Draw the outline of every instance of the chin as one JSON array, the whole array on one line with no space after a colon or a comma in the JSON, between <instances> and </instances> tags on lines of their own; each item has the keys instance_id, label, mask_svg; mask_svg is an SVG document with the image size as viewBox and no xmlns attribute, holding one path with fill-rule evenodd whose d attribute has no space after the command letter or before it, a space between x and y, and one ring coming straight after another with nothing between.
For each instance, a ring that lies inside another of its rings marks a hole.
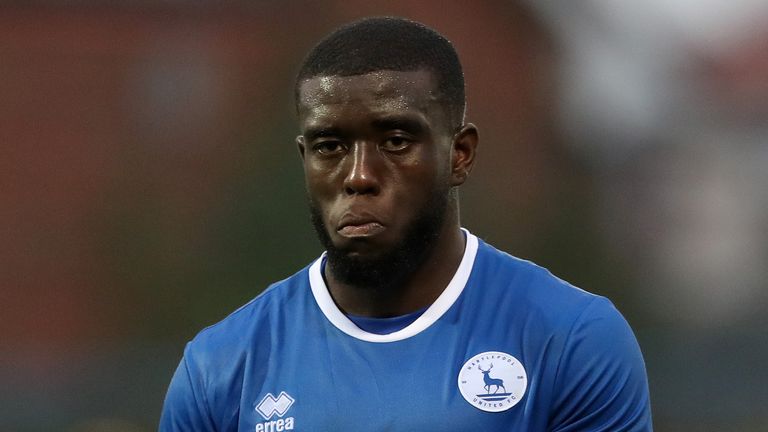
<instances>
[{"instance_id":1,"label":"chin","mask_svg":"<svg viewBox=\"0 0 768 432\"><path fill-rule=\"evenodd\" d=\"M397 285L412 275L434 251L444 225L446 221L448 194L436 191L430 199L426 200L420 211L416 212L417 218L397 227L390 227L384 231L371 236L345 237L334 231L329 230L318 207L310 199L310 214L313 225L320 241L327 251L327 263L337 280L352 285L363 287L384 287Z\"/></svg>"},{"instance_id":2,"label":"chin","mask_svg":"<svg viewBox=\"0 0 768 432\"><path fill-rule=\"evenodd\" d=\"M362 261L375 261L387 256L397 253L397 248L393 246L387 246L376 240L379 239L365 238L358 238L354 239L342 238L338 241L333 243L333 247L325 247L328 252L334 251L336 255L344 255L350 259Z\"/></svg>"}]
</instances>

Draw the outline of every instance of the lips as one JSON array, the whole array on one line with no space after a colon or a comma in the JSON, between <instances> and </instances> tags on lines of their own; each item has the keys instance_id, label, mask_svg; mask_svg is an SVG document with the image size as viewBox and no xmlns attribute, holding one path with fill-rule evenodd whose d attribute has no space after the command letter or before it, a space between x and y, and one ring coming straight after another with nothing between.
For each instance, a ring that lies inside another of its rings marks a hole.
<instances>
[{"instance_id":1,"label":"lips","mask_svg":"<svg viewBox=\"0 0 768 432\"><path fill-rule=\"evenodd\" d=\"M337 231L341 236L349 238L370 237L380 233L385 229L384 225L373 217L366 215L345 214L338 225Z\"/></svg>"}]
</instances>

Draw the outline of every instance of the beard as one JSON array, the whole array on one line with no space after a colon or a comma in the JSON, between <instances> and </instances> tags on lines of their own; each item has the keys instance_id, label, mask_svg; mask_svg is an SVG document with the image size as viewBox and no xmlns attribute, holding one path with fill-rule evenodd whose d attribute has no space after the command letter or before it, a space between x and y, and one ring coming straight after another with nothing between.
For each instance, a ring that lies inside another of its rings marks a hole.
<instances>
[{"instance_id":1,"label":"beard","mask_svg":"<svg viewBox=\"0 0 768 432\"><path fill-rule=\"evenodd\" d=\"M433 251L446 219L450 192L446 190L435 190L417 213L417 217L406 227L401 242L388 250L374 256L356 256L343 249L337 247L333 244L318 207L310 198L309 203L312 224L321 243L326 250L327 265L338 282L357 287L377 290L398 287L423 264Z\"/></svg>"}]
</instances>

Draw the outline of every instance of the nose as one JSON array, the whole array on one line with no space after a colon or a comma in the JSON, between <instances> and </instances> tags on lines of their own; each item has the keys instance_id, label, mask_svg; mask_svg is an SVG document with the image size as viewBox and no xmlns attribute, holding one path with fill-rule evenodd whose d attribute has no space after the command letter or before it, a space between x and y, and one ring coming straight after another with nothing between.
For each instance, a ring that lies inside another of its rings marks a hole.
<instances>
[{"instance_id":1,"label":"nose","mask_svg":"<svg viewBox=\"0 0 768 432\"><path fill-rule=\"evenodd\" d=\"M362 194L377 195L380 191L380 182L378 173L379 155L375 146L362 142L355 142L352 152L348 156L348 164L351 164L344 180L344 186L345 192L349 195Z\"/></svg>"}]
</instances>

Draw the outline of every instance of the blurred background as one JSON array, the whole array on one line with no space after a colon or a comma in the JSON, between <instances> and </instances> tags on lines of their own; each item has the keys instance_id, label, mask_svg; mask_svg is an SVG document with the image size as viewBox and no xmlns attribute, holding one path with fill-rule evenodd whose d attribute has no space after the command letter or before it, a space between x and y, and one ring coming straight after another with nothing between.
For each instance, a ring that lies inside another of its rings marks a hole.
<instances>
[{"instance_id":1,"label":"blurred background","mask_svg":"<svg viewBox=\"0 0 768 432\"><path fill-rule=\"evenodd\" d=\"M763 0L529 1L446 2L197 0L35 1L0 3L0 431L155 431L165 391L187 340L262 291L269 283L288 276L321 253L308 221L300 162L293 139L297 134L291 88L300 60L316 41L338 25L366 15L400 15L424 22L452 39L465 66L469 119L481 128L481 152L478 166L462 192L463 222L473 233L518 256L536 261L574 284L611 298L632 324L646 357L656 431L768 431L768 113L768 3Z\"/></svg>"}]
</instances>

